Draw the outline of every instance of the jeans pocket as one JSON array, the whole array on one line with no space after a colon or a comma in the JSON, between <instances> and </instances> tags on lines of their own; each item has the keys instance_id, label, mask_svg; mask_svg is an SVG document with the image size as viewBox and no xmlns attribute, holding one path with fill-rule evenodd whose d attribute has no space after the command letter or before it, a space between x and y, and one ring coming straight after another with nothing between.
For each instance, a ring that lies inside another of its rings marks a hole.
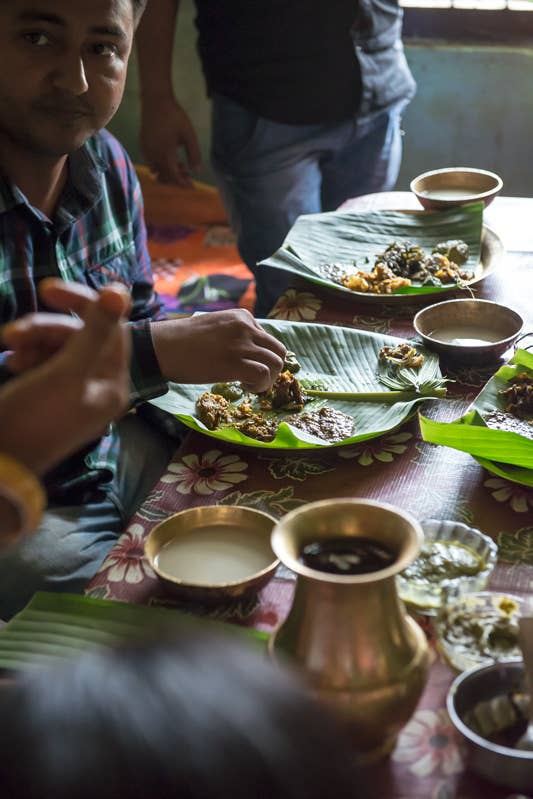
<instances>
[{"instance_id":1,"label":"jeans pocket","mask_svg":"<svg viewBox=\"0 0 533 799\"><path fill-rule=\"evenodd\" d=\"M247 153L253 151L255 145L261 134L264 122L262 118L232 100L221 95L212 95L212 139L211 150L214 161L221 163L232 163L245 157Z\"/></svg>"},{"instance_id":2,"label":"jeans pocket","mask_svg":"<svg viewBox=\"0 0 533 799\"><path fill-rule=\"evenodd\" d=\"M361 113L365 114L375 110L386 108L403 100L407 103L414 95L416 91L416 83L409 68L405 55L402 42L398 39L392 47L376 51L368 51L361 47L356 47L356 53L360 66L363 90L362 94Z\"/></svg>"}]
</instances>

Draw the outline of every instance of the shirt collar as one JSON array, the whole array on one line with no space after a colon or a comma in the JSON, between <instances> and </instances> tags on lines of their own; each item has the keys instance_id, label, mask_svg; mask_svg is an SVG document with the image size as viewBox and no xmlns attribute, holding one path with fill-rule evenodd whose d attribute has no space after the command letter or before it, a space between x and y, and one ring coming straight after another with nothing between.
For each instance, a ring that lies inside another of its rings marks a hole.
<instances>
[{"instance_id":1,"label":"shirt collar","mask_svg":"<svg viewBox=\"0 0 533 799\"><path fill-rule=\"evenodd\" d=\"M103 183L102 176L110 166L109 160L103 155L97 144L98 134L89 140L79 149L70 155L68 160L69 168L69 176L61 197L53 222L56 227L63 228L73 222L92 208L101 197L103 190ZM19 187L0 176L0 215L9 211L18 206L25 205L41 218L42 214L29 203L26 197Z\"/></svg>"}]
</instances>

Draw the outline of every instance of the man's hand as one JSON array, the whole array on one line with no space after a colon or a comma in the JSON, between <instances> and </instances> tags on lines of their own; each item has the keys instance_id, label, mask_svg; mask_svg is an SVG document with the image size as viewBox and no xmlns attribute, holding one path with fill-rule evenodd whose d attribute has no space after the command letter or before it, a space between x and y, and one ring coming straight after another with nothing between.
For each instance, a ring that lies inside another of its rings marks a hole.
<instances>
[{"instance_id":1,"label":"man's hand","mask_svg":"<svg viewBox=\"0 0 533 799\"><path fill-rule=\"evenodd\" d=\"M182 187L189 187L191 183L190 173L198 172L201 162L200 148L194 128L186 112L173 98L158 98L152 101L147 99L143 101L141 120L141 146L147 164L161 182L174 183ZM179 155L181 150L185 153L186 161Z\"/></svg>"},{"instance_id":2,"label":"man's hand","mask_svg":"<svg viewBox=\"0 0 533 799\"><path fill-rule=\"evenodd\" d=\"M22 369L39 363L0 389L0 449L16 458L40 475L88 442L101 435L108 423L122 414L128 406L130 385L129 367L130 349L130 333L123 321L130 309L130 298L121 286L108 286L98 294L85 286L48 278L40 285L41 295L47 304L64 311L73 309L81 318L76 321L63 316L33 314L7 325L3 332L4 344L13 350L12 360ZM38 346L44 339L45 346Z\"/></svg>"},{"instance_id":3,"label":"man's hand","mask_svg":"<svg viewBox=\"0 0 533 799\"><path fill-rule=\"evenodd\" d=\"M42 281L39 287L40 296L49 307L61 311L74 313L76 316L41 312L30 314L6 325L2 331L2 339L5 346L11 351L6 360L8 368L15 373L20 373L44 363L67 343L72 335L83 329L83 319L97 301L103 309L107 308L112 315L123 315L124 303L127 303L126 315L130 306L130 300L120 285L112 284L101 292L99 300L95 291L86 286L57 279L51 278Z\"/></svg>"},{"instance_id":4,"label":"man's hand","mask_svg":"<svg viewBox=\"0 0 533 799\"><path fill-rule=\"evenodd\" d=\"M202 314L185 319L152 323L152 334L155 350L161 370L167 380L184 383L204 383L235 380L243 382L251 391L258 392L267 390L281 371L286 351L284 345L264 331L248 311L240 309Z\"/></svg>"}]
</instances>

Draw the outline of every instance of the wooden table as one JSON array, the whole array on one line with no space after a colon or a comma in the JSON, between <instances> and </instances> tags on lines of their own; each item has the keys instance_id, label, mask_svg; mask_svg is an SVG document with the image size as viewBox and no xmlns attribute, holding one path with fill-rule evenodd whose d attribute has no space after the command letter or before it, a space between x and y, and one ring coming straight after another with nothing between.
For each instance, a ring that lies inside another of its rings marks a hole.
<instances>
[{"instance_id":1,"label":"wooden table","mask_svg":"<svg viewBox=\"0 0 533 799\"><path fill-rule=\"evenodd\" d=\"M491 475L464 453L424 443L420 439L416 419L394 432L363 444L315 453L276 452L228 446L195 433L188 434L161 478L86 590L92 596L148 604L176 605L175 600L165 594L143 556L143 539L156 523L178 510L205 504L241 504L262 509L276 516L311 500L330 497L364 497L388 501L410 511L419 518L455 519L477 527L497 540L501 553L490 587L519 594L533 594L533 491ZM503 799L512 793L487 784L465 772L459 749L443 705L453 674L435 655L427 688L412 720L402 732L397 747L390 759L373 773L375 796L381 799ZM520 312L533 332L533 235L530 221L533 217L533 199L499 197L486 212L485 221L500 235L507 249L502 266L476 288L476 296L506 303ZM414 306L365 305L348 296L322 290L313 284L297 280L279 300L273 313L274 318L341 324L405 337L413 334L412 321ZM288 611L294 585L292 575L282 570L257 599L217 608L216 616L268 631L274 630ZM430 412L441 420L460 417L493 370L463 368L449 375L456 380L451 398L433 405ZM343 208L415 208L416 200L407 192L367 196L347 203ZM195 606L192 611L205 614L209 609Z\"/></svg>"}]
</instances>

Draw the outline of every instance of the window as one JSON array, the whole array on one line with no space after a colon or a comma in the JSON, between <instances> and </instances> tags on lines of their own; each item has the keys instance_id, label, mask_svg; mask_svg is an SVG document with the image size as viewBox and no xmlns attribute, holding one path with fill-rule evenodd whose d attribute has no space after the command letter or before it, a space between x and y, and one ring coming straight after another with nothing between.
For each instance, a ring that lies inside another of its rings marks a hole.
<instances>
[{"instance_id":1,"label":"window","mask_svg":"<svg viewBox=\"0 0 533 799\"><path fill-rule=\"evenodd\" d=\"M404 9L404 22L403 31L404 39L424 39L467 42L482 44L498 43L503 44L510 43L531 47L533 39L533 2L529 0L399 0Z\"/></svg>"}]
</instances>

